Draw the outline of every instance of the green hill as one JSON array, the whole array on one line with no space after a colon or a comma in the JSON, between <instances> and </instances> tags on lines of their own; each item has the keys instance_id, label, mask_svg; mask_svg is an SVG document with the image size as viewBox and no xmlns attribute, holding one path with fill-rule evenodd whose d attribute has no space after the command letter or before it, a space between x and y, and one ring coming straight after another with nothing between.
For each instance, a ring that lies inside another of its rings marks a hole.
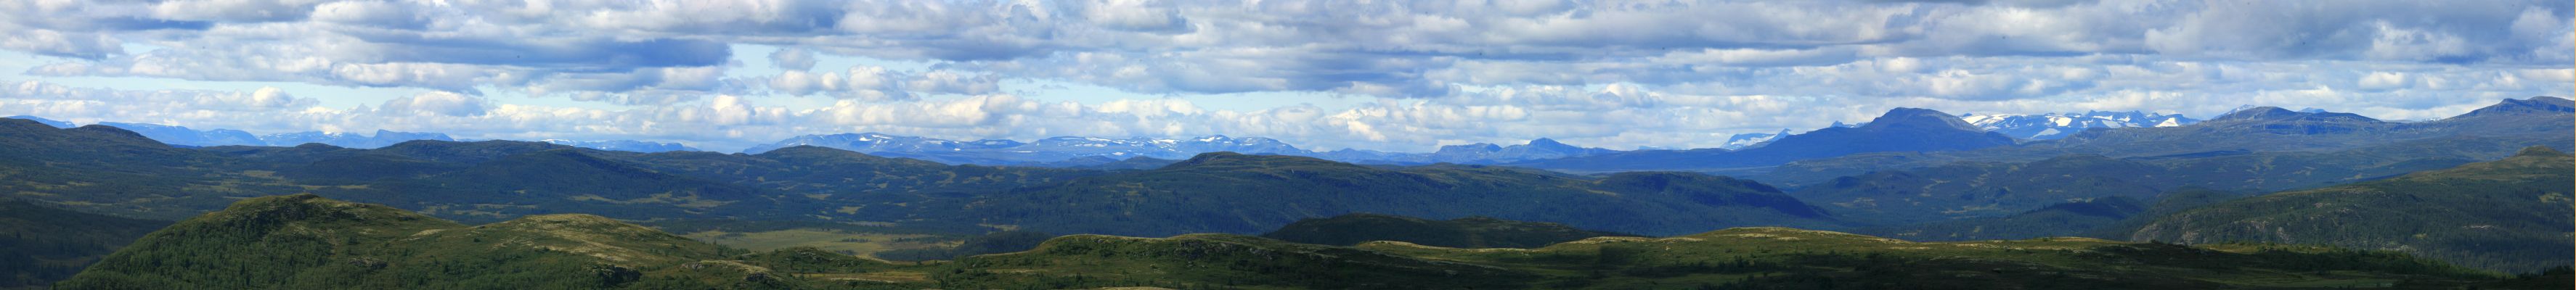
<instances>
[{"instance_id":1,"label":"green hill","mask_svg":"<svg viewBox=\"0 0 2576 290\"><path fill-rule=\"evenodd\" d=\"M1249 236L1198 233L1157 239L1078 234L1050 239L1031 250L922 263L891 263L803 247L748 254L589 214L539 215L473 227L382 206L335 201L308 194L246 199L224 210L184 221L153 233L58 286L63 289L1050 289L1121 287L1212 289L1598 289L1683 288L1720 289L2288 289L2351 287L2551 289L2569 287L2563 279L2495 275L2393 253L2308 246L2133 243L2081 238L1921 243L1842 233L1782 228L1737 228L1664 238L1598 237L1528 249L1460 249L1395 242L1370 242L1354 247L1302 244Z\"/></svg>"},{"instance_id":2,"label":"green hill","mask_svg":"<svg viewBox=\"0 0 2576 290\"><path fill-rule=\"evenodd\" d=\"M588 215L540 215L480 226L468 226L379 205L340 202L306 194L245 199L227 209L184 221L153 233L57 286L61 289L502 289L581 289L634 284L667 284L706 285L705 273L682 271L681 264L726 255L728 250L637 226Z\"/></svg>"},{"instance_id":3,"label":"green hill","mask_svg":"<svg viewBox=\"0 0 2576 290\"><path fill-rule=\"evenodd\" d=\"M1349 214L1327 218L1311 218L1295 222L1260 236L1267 238L1299 243L1346 246L1372 241L1397 241L1432 246L1462 248L1531 248L1601 236L1635 236L1628 234L1585 230L1555 223L1525 222L1483 217L1471 217L1447 220L1432 220L1383 214Z\"/></svg>"},{"instance_id":4,"label":"green hill","mask_svg":"<svg viewBox=\"0 0 2576 290\"><path fill-rule=\"evenodd\" d=\"M1866 227L1851 229L1855 233L1911 240L1936 241L2002 240L2068 236L2109 237L2126 235L2123 229L2131 230L2155 217L2242 197L2236 193L2193 188L2163 194L2153 202L2142 202L2124 197L2105 197L2058 204L2008 216L1971 218L1902 225Z\"/></svg>"},{"instance_id":5,"label":"green hill","mask_svg":"<svg viewBox=\"0 0 2576 290\"><path fill-rule=\"evenodd\" d=\"M2216 204L2161 217L2121 236L2131 240L2157 240L2189 243L2256 242L2324 244L2355 248L2401 251L2475 267L2513 272L2525 272L2570 264L2570 233L2576 228L2570 203L2570 185L2576 183L2576 158L2545 147L2533 147L2509 158L2355 184L2278 193Z\"/></svg>"},{"instance_id":6,"label":"green hill","mask_svg":"<svg viewBox=\"0 0 2576 290\"><path fill-rule=\"evenodd\" d=\"M2088 154L2068 155L2028 162L1959 162L1930 167L1860 173L1808 185L1791 194L1840 214L1846 220L1882 225L1897 225L1958 219L2003 216L2070 201L2115 197L2155 201L2161 194L2186 188L2203 188L2239 192L2266 192L2312 188L2385 178L2412 172L2440 169L2510 156L2528 143L2494 138L2462 137L2398 142L2349 150L2322 152L2264 152L2224 151L2177 155L2118 158Z\"/></svg>"}]
</instances>

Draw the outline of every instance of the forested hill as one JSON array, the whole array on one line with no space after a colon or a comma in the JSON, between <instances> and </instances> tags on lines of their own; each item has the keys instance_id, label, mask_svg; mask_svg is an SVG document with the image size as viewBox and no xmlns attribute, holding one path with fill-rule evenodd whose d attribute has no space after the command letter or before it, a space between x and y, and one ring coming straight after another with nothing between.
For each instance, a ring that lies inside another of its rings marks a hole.
<instances>
[{"instance_id":1,"label":"forested hill","mask_svg":"<svg viewBox=\"0 0 2576 290\"><path fill-rule=\"evenodd\" d=\"M2391 253L2304 246L2242 245L2194 246L2068 238L1998 241L1920 243L1841 233L1783 228L1736 228L1663 238L1598 237L1528 249L1460 249L1376 241L1354 247L1302 244L1241 235L1195 234L1158 238L1078 235L1054 238L1028 251L967 257L947 262L897 264L798 247L750 254L594 216L574 214L538 215L474 227L377 205L341 202L307 194L249 199L157 231L58 286L63 289L1053 289L1145 286L1194 289L1599 289L1682 288L1729 289L2293 289L2345 287L2544 289L2569 287L2568 279L2515 279Z\"/></svg>"},{"instance_id":2,"label":"forested hill","mask_svg":"<svg viewBox=\"0 0 2576 290\"><path fill-rule=\"evenodd\" d=\"M2576 230L2576 209L2571 209L2570 184L2576 184L2576 158L2546 147L2533 147L2509 158L2355 184L2265 195L2187 210L2157 219L2127 234L2128 239L2194 243L2255 242L2323 244L2365 249L2397 250L2471 266L2517 273L2568 265L2576 252L2568 237Z\"/></svg>"}]
</instances>

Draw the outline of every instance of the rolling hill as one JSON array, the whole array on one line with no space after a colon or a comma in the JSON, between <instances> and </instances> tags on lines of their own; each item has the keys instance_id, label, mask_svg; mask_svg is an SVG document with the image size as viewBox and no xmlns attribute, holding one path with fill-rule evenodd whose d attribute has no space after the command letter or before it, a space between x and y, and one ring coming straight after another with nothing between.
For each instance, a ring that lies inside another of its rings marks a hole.
<instances>
[{"instance_id":1,"label":"rolling hill","mask_svg":"<svg viewBox=\"0 0 2576 290\"><path fill-rule=\"evenodd\" d=\"M1240 235L1194 234L1160 238L1078 235L1053 238L1023 252L971 256L948 262L904 264L852 257L806 248L750 253L701 243L625 223L587 215L541 215L470 227L381 206L336 201L307 195L248 198L225 210L190 219L153 233L60 285L61 289L290 288L303 289L390 288L631 289L1048 289L1125 287L1287 289L1624 289L1647 288L1767 289L1879 289L1895 287L1930 289L2163 289L2196 288L2287 289L2351 286L2429 288L2476 286L2567 287L2565 281L2517 279L2389 253L2305 246L2132 243L2080 238L1920 243L1841 233L1783 228L1736 228L1663 238L1599 237L1529 249L1462 249L1376 241L1353 247L1302 244Z\"/></svg>"},{"instance_id":2,"label":"rolling hill","mask_svg":"<svg viewBox=\"0 0 2576 290\"><path fill-rule=\"evenodd\" d=\"M2315 189L2276 193L2210 205L2157 218L2124 235L2128 240L2151 240L2190 243L2254 242L2324 244L2355 248L2401 251L2475 267L2520 273L2569 264L2571 229L2576 229L2576 207L2571 207L2570 184L2576 184L2576 158L2545 147L2533 147L2507 159L2463 165L2456 168L2415 173L2389 179Z\"/></svg>"}]
</instances>

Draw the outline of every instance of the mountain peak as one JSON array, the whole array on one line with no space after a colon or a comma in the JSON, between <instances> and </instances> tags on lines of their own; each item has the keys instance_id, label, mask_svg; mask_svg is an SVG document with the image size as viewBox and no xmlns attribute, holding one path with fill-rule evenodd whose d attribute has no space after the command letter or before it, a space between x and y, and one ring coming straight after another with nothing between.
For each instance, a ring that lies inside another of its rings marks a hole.
<instances>
[{"instance_id":1,"label":"mountain peak","mask_svg":"<svg viewBox=\"0 0 2576 290\"><path fill-rule=\"evenodd\" d=\"M1582 149L1582 146L1571 146L1571 144L1564 144L1564 141L1556 141L1556 139L1530 139L1530 144L1527 146L1535 146L1535 149Z\"/></svg>"},{"instance_id":2,"label":"mountain peak","mask_svg":"<svg viewBox=\"0 0 2576 290\"><path fill-rule=\"evenodd\" d=\"M2325 112L2301 112L2268 106L2262 106L2237 110L2211 119L2204 122L2239 121L2311 121L2334 122L2382 122L2379 120L2349 113Z\"/></svg>"},{"instance_id":3,"label":"mountain peak","mask_svg":"<svg viewBox=\"0 0 2576 290\"><path fill-rule=\"evenodd\" d=\"M1908 127L1915 128L1944 128L1965 131L1983 132L1983 129L1968 123L1957 116L1934 110L1928 109L1899 107L1891 110L1860 127L1866 129L1882 129Z\"/></svg>"},{"instance_id":4,"label":"mountain peak","mask_svg":"<svg viewBox=\"0 0 2576 290\"><path fill-rule=\"evenodd\" d=\"M1573 147L1549 138L1538 138L1532 140L1527 143L1528 146L1549 147Z\"/></svg>"},{"instance_id":5,"label":"mountain peak","mask_svg":"<svg viewBox=\"0 0 2576 290\"><path fill-rule=\"evenodd\" d=\"M2455 118L2506 115L2542 114L2553 114L2576 113L2576 102L2568 99L2546 96L2535 96L2525 99L2505 99L2496 104L2485 107L2454 117Z\"/></svg>"}]
</instances>

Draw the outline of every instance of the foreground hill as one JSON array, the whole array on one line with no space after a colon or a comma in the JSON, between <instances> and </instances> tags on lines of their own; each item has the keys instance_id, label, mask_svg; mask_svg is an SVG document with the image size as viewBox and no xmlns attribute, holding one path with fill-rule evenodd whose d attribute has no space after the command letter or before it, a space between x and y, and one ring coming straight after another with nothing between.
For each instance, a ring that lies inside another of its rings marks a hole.
<instances>
[{"instance_id":1,"label":"foreground hill","mask_svg":"<svg viewBox=\"0 0 2576 290\"><path fill-rule=\"evenodd\" d=\"M1126 287L1296 289L1626 289L1649 288L1775 289L2155 289L2377 287L2443 288L2473 286L2567 287L2564 279L2512 279L2390 253L2316 247L2228 245L2194 246L2065 238L2010 241L1920 243L1840 233L1779 228L1739 228L1666 238L1600 237L1530 249L1460 249L1376 241L1355 247L1303 244L1246 236L1201 233L1154 239L1079 234L1051 239L1028 251L967 257L953 262L895 264L808 249L744 253L588 215L543 215L472 227L385 207L296 195L247 199L225 210L185 221L154 233L58 286L62 289L1027 289Z\"/></svg>"},{"instance_id":2,"label":"foreground hill","mask_svg":"<svg viewBox=\"0 0 2576 290\"><path fill-rule=\"evenodd\" d=\"M1584 228L1652 234L1682 233L1713 226L1771 225L1833 226L1828 214L1761 183L1693 173L1633 172L1593 178L1518 168L1473 166L1369 167L1306 157L1220 153L1207 153L1160 169L1084 177L1059 185L1018 190L975 201L954 218L1016 225L1054 232L1155 236L1188 233L1259 233L1302 219L1362 212L1445 218L1476 216L1563 223Z\"/></svg>"},{"instance_id":3,"label":"foreground hill","mask_svg":"<svg viewBox=\"0 0 2576 290\"><path fill-rule=\"evenodd\" d=\"M1347 246L1373 241L1398 241L1431 246L1459 248L1531 248L1595 237L1612 236L1635 236L1628 234L1585 230L1555 223L1525 222L1483 217L1471 217L1447 220L1432 220L1401 216L1376 214L1351 214L1326 218L1304 219L1262 235L1262 237L1300 243Z\"/></svg>"},{"instance_id":4,"label":"foreground hill","mask_svg":"<svg viewBox=\"0 0 2576 290\"><path fill-rule=\"evenodd\" d=\"M2124 235L2128 239L2192 243L2255 242L2326 244L2355 248L2397 250L2475 267L2520 272L2570 264L2570 229L2576 229L2576 209L2571 209L2570 186L2576 182L2576 158L2545 147L2532 147L2511 158L2355 184L2272 194L2215 204L2158 218Z\"/></svg>"},{"instance_id":5,"label":"foreground hill","mask_svg":"<svg viewBox=\"0 0 2576 290\"><path fill-rule=\"evenodd\" d=\"M153 233L57 286L61 289L532 289L567 289L613 287L639 283L650 285L729 286L708 281L742 281L740 276L700 280L711 274L680 267L684 263L726 255L728 250L641 227L588 215L544 215L479 226L468 226L383 206L335 201L308 194L247 199L221 211L190 219Z\"/></svg>"}]
</instances>

